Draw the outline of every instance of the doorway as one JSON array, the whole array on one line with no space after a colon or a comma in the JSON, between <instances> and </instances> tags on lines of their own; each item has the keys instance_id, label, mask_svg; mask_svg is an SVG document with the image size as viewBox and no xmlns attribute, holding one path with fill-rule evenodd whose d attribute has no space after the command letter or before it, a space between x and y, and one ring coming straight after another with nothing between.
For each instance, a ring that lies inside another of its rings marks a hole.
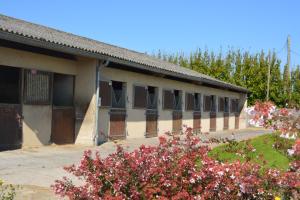
<instances>
[{"instance_id":1,"label":"doorway","mask_svg":"<svg viewBox=\"0 0 300 200\"><path fill-rule=\"evenodd\" d=\"M56 144L71 144L75 142L75 120L74 97L74 85L75 77L71 75L57 74L55 73L53 76L53 96L52 119L52 126L51 141Z\"/></svg>"},{"instance_id":2,"label":"doorway","mask_svg":"<svg viewBox=\"0 0 300 200\"><path fill-rule=\"evenodd\" d=\"M0 66L0 126L0 150L4 150L17 149L22 147L22 118L21 95L21 69L12 67Z\"/></svg>"}]
</instances>

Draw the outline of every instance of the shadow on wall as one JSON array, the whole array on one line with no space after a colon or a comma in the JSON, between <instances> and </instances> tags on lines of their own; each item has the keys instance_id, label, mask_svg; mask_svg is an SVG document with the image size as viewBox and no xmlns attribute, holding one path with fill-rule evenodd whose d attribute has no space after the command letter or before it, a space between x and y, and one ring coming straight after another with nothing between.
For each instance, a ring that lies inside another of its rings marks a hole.
<instances>
[{"instance_id":1,"label":"shadow on wall","mask_svg":"<svg viewBox=\"0 0 300 200\"><path fill-rule=\"evenodd\" d=\"M51 131L52 111L52 107L50 106L24 105L23 108L23 117L24 115L23 124L23 144L28 145L46 145L50 144Z\"/></svg>"}]
</instances>

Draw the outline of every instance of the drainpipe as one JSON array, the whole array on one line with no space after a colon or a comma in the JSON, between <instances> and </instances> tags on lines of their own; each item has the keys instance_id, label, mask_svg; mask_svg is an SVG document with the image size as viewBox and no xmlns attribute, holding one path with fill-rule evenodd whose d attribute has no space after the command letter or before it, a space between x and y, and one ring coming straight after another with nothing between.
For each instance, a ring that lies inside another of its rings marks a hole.
<instances>
[{"instance_id":1,"label":"drainpipe","mask_svg":"<svg viewBox=\"0 0 300 200\"><path fill-rule=\"evenodd\" d=\"M93 140L95 146L100 144L104 142L105 141L99 141L99 109L101 104L101 100L99 96L100 90L100 83L99 85L100 79L100 69L104 67L108 66L109 62L108 60L98 60L96 68L96 104L95 121L95 131L94 135Z\"/></svg>"}]
</instances>

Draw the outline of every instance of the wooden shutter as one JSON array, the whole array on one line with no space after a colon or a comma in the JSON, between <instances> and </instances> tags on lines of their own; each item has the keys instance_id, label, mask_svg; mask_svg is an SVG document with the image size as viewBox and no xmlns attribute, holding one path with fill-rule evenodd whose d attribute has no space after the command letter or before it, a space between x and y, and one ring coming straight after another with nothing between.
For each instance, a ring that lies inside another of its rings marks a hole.
<instances>
[{"instance_id":1,"label":"wooden shutter","mask_svg":"<svg viewBox=\"0 0 300 200\"><path fill-rule=\"evenodd\" d=\"M147 102L147 91L145 87L143 86L134 86L134 103L133 107L136 108L146 108Z\"/></svg>"},{"instance_id":2,"label":"wooden shutter","mask_svg":"<svg viewBox=\"0 0 300 200\"><path fill-rule=\"evenodd\" d=\"M163 109L173 109L174 105L174 95L171 90L164 90L163 93Z\"/></svg>"},{"instance_id":3,"label":"wooden shutter","mask_svg":"<svg viewBox=\"0 0 300 200\"><path fill-rule=\"evenodd\" d=\"M224 106L225 104L224 97L219 97L219 102L218 106L219 108L219 112L224 112Z\"/></svg>"},{"instance_id":4,"label":"wooden shutter","mask_svg":"<svg viewBox=\"0 0 300 200\"><path fill-rule=\"evenodd\" d=\"M211 110L211 96L204 96L204 112L210 112Z\"/></svg>"},{"instance_id":5,"label":"wooden shutter","mask_svg":"<svg viewBox=\"0 0 300 200\"><path fill-rule=\"evenodd\" d=\"M111 105L111 99L112 95L111 90L111 84L107 81L100 81L100 91L99 95L101 99L101 106L104 107L110 107Z\"/></svg>"},{"instance_id":6,"label":"wooden shutter","mask_svg":"<svg viewBox=\"0 0 300 200\"><path fill-rule=\"evenodd\" d=\"M186 105L186 109L187 111L191 111L194 110L194 106L195 108L194 103L195 103L194 100L194 95L190 93L186 93L186 97L185 99L186 103L185 101Z\"/></svg>"},{"instance_id":7,"label":"wooden shutter","mask_svg":"<svg viewBox=\"0 0 300 200\"><path fill-rule=\"evenodd\" d=\"M232 99L231 102L231 108L230 109L232 113L237 112L238 112L238 99Z\"/></svg>"},{"instance_id":8,"label":"wooden shutter","mask_svg":"<svg viewBox=\"0 0 300 200\"><path fill-rule=\"evenodd\" d=\"M24 102L25 104L34 105L49 105L51 101L51 92L52 74L48 72L44 72L35 70L25 70L25 74L24 93Z\"/></svg>"}]
</instances>

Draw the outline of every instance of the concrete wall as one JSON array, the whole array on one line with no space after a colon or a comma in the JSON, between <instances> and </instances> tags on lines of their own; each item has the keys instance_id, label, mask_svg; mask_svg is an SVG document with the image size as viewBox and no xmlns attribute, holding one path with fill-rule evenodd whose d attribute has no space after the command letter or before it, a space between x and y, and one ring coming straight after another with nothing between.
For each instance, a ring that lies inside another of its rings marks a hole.
<instances>
[{"instance_id":1,"label":"concrete wall","mask_svg":"<svg viewBox=\"0 0 300 200\"><path fill-rule=\"evenodd\" d=\"M95 98L94 94L95 88L95 84L96 59L90 59L78 58L78 60L70 60L33 53L1 47L0 48L0 65L16 67L27 69L34 69L51 72L73 75L75 75L75 93L74 97L76 108L77 117L76 124L76 143L85 143L92 144L92 135L94 134L95 118ZM32 146L50 144L52 117L52 105L43 106L29 105L23 105L23 146Z\"/></svg>"},{"instance_id":2,"label":"concrete wall","mask_svg":"<svg viewBox=\"0 0 300 200\"><path fill-rule=\"evenodd\" d=\"M181 82L148 75L116 69L106 67L101 69L101 80L111 81L109 80L121 81L126 83L126 94L127 100L126 104L127 114L127 125L126 130L128 134L127 138L133 138L144 137L146 124L145 119L145 109L133 109L133 85L141 85L158 87L158 107L159 115L158 128L160 134L172 130L172 111L162 109L162 93L163 89L173 89L182 90L183 94L183 124L192 127L193 125L193 112L184 110L185 106L185 92L194 92L201 93L203 99L203 95L212 95L242 99L239 93L217 89ZM100 131L104 134L109 133L109 108L100 108L99 121ZM201 121L202 127L202 131L206 132L209 131L210 121L209 116L209 112L202 112L202 117ZM217 131L223 130L223 113L217 113ZM230 129L234 129L235 118L234 114L230 114ZM241 105L245 105L244 101ZM239 127L245 127L244 125Z\"/></svg>"},{"instance_id":3,"label":"concrete wall","mask_svg":"<svg viewBox=\"0 0 300 200\"><path fill-rule=\"evenodd\" d=\"M87 59L81 58L77 64L77 72L75 84L75 105L77 116L76 118L75 131L76 140L75 143L80 144L93 144L93 137L95 129L95 122L96 100L95 92L96 88L96 70L97 60L93 59Z\"/></svg>"},{"instance_id":4,"label":"concrete wall","mask_svg":"<svg viewBox=\"0 0 300 200\"><path fill-rule=\"evenodd\" d=\"M8 48L0 47L0 65L41 70L51 72L74 75L75 77L75 92L74 96L76 115L76 123L75 127L76 143L92 144L95 131L95 126L96 98L95 94L96 76L96 67L97 63L96 59L91 59L79 57L75 60L70 60L12 49ZM238 93L176 81L148 75L109 68L106 67L101 69L101 80L112 80L121 81L126 83L126 93L127 99L126 106L127 110L126 129L129 138L133 138L144 137L146 124L145 119L145 110L141 109L133 109L133 85L141 85L158 87L158 107L159 115L158 128L160 134L172 130L172 110L162 110L162 95L163 89L175 89L182 90L183 103L182 107L185 108L185 92L196 92L205 95L210 95L223 96L241 99L241 107L245 108L246 102L246 96ZM52 116L52 106L39 106L23 105L23 114L24 118L23 123L23 146L50 144ZM101 108L99 112L99 127L102 135L109 133L109 109L105 108ZM185 112L183 108L183 124L192 127L193 125L193 112L189 111ZM209 112L202 112L201 125L204 132L209 131ZM217 118L217 131L223 130L223 113L218 113ZM230 114L229 125L229 129L234 129L234 123L235 119L233 114ZM245 128L245 115L242 113L240 117L240 128Z\"/></svg>"}]
</instances>

